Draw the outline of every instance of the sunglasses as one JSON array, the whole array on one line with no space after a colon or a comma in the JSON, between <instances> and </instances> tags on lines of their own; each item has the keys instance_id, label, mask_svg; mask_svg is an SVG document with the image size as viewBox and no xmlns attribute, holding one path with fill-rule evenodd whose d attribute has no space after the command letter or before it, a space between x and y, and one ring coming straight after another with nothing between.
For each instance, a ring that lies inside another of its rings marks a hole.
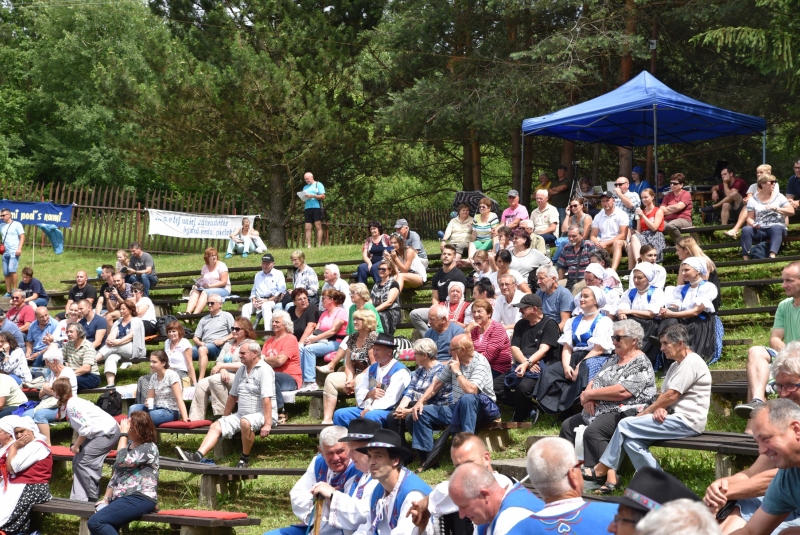
<instances>
[{"instance_id":1,"label":"sunglasses","mask_svg":"<svg viewBox=\"0 0 800 535\"><path fill-rule=\"evenodd\" d=\"M624 335L614 335L611 337L613 341L619 343L622 339L631 337Z\"/></svg>"},{"instance_id":2,"label":"sunglasses","mask_svg":"<svg viewBox=\"0 0 800 535\"><path fill-rule=\"evenodd\" d=\"M570 208L576 209L580 207L580 205L578 204L573 204L569 206L572 207Z\"/></svg>"},{"instance_id":3,"label":"sunglasses","mask_svg":"<svg viewBox=\"0 0 800 535\"><path fill-rule=\"evenodd\" d=\"M625 185L628 183L626 182L622 182L620 183L615 183L616 186L620 186Z\"/></svg>"},{"instance_id":4,"label":"sunglasses","mask_svg":"<svg viewBox=\"0 0 800 535\"><path fill-rule=\"evenodd\" d=\"M234 326L234 327L231 328L232 332L238 332L242 331L242 328Z\"/></svg>"},{"instance_id":5,"label":"sunglasses","mask_svg":"<svg viewBox=\"0 0 800 535\"><path fill-rule=\"evenodd\" d=\"M769 184L776 184L777 182L777 180L770 180L766 182Z\"/></svg>"},{"instance_id":6,"label":"sunglasses","mask_svg":"<svg viewBox=\"0 0 800 535\"><path fill-rule=\"evenodd\" d=\"M678 182L670 182L670 185L680 185L680 183Z\"/></svg>"}]
</instances>

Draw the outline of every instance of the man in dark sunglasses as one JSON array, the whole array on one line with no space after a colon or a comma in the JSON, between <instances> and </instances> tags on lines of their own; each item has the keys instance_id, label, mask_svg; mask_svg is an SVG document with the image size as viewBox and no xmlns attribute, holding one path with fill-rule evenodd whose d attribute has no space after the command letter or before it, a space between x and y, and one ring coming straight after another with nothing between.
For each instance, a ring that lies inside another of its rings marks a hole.
<instances>
[{"instance_id":1,"label":"man in dark sunglasses","mask_svg":"<svg viewBox=\"0 0 800 535\"><path fill-rule=\"evenodd\" d=\"M230 313L222 310L223 299L221 296L212 294L208 299L207 305L210 313L199 321L193 337L192 359L199 362L199 373L198 382L202 380L206 374L208 361L216 359L220 353L222 346L232 338L232 329L234 325L234 318Z\"/></svg>"}]
</instances>

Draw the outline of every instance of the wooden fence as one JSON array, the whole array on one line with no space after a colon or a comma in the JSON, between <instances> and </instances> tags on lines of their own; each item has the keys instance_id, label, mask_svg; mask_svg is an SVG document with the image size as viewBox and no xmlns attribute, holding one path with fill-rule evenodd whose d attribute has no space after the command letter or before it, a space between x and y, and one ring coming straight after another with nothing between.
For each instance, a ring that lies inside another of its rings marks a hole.
<instances>
[{"instance_id":1,"label":"wooden fence","mask_svg":"<svg viewBox=\"0 0 800 535\"><path fill-rule=\"evenodd\" d=\"M145 251L164 254L202 253L205 248L214 247L222 252L227 248L228 240L210 240L167 237L148 234L148 208L173 211L206 214L241 214L258 213L257 209L244 201L219 194L184 194L176 192L149 191L139 198L135 189L111 186L91 187L58 183L48 184L22 183L0 183L0 198L36 202L49 201L59 204L73 205L72 227L63 230L66 249L106 250L127 249L131 241L138 241ZM439 209L411 214L404 214L382 207L373 207L361 213L342 213L328 209L323 224L326 245L362 243L368 235L368 222L376 218L385 225L386 232L390 234L396 219L403 218L425 239L436 239L436 230L444 230L450 218L450 209ZM285 230L289 247L304 247L304 225L301 217L287 223ZM253 224L267 243L269 222L260 217ZM43 233L34 233L34 226L25 226L29 239L41 236L41 244L45 245Z\"/></svg>"}]
</instances>

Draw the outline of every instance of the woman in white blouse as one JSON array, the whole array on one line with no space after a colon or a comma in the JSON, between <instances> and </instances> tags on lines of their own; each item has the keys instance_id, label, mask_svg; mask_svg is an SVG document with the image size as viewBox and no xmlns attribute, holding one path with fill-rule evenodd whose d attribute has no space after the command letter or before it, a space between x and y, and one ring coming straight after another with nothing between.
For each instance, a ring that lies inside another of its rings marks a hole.
<instances>
[{"instance_id":1,"label":"woman in white blouse","mask_svg":"<svg viewBox=\"0 0 800 535\"><path fill-rule=\"evenodd\" d=\"M180 420L188 422L188 415L183 398L181 380L177 373L169 368L169 358L163 350L154 350L150 357L150 368L152 373L147 398L147 404L133 404L129 410L129 415L139 411L147 411L156 427L164 423Z\"/></svg>"},{"instance_id":2,"label":"woman in white blouse","mask_svg":"<svg viewBox=\"0 0 800 535\"><path fill-rule=\"evenodd\" d=\"M138 317L135 304L130 298L120 304L120 312L121 316L113 325L110 330L105 345L97 352L97 359L98 363L105 360L104 372L106 377L108 388L114 387L119 362L124 360L129 362L135 360L144 358L146 354L146 349L144 341L144 328L142 322Z\"/></svg>"},{"instance_id":3,"label":"woman in white blouse","mask_svg":"<svg viewBox=\"0 0 800 535\"><path fill-rule=\"evenodd\" d=\"M716 312L713 301L717 297L718 293L716 286L703 278L709 274L707 264L704 259L696 257L690 257L683 260L680 269L684 284L674 287L671 292L667 294L668 300L667 304L660 309L658 316L661 320L660 333L669 326L678 323L683 324L689 333L692 349L707 362L713 362L717 357L718 348L717 343Z\"/></svg>"},{"instance_id":4,"label":"woman in white blouse","mask_svg":"<svg viewBox=\"0 0 800 535\"><path fill-rule=\"evenodd\" d=\"M650 336L657 336L658 326L654 319L666 303L666 297L664 291L654 284L657 272L653 264L645 262L636 265L631 274L631 278L634 287L623 294L617 309L617 320L622 321L628 319L637 322L644 329L644 336L640 348L651 360L651 364L655 364L655 360L660 348L658 344L651 344Z\"/></svg>"},{"instance_id":5,"label":"woman in white blouse","mask_svg":"<svg viewBox=\"0 0 800 535\"><path fill-rule=\"evenodd\" d=\"M787 233L786 218L795 215L795 210L786 197L777 190L777 179L771 175L760 175L757 181L757 193L751 197L747 204L747 225L742 228L741 249L744 261L750 259L752 245L754 240L760 242L769 241L769 258L775 258Z\"/></svg>"},{"instance_id":6,"label":"woman in white blouse","mask_svg":"<svg viewBox=\"0 0 800 535\"><path fill-rule=\"evenodd\" d=\"M167 339L164 344L164 350L168 356L169 360L169 368L175 371L179 376L185 386L194 386L197 382L196 373L193 365L192 356L192 346L190 341L185 338L185 330L182 324L178 321L172 321L166 326L167 332Z\"/></svg>"},{"instance_id":7,"label":"woman in white blouse","mask_svg":"<svg viewBox=\"0 0 800 535\"><path fill-rule=\"evenodd\" d=\"M579 301L580 314L566 322L563 334L557 342L562 345L561 361L548 365L542 373L535 394L540 407L547 412L553 414L562 412L570 408L578 398L589 382L605 363L615 348L611 337L613 333L613 321L600 311L605 304L606 295L602 288L594 287L587 287L581 290Z\"/></svg>"},{"instance_id":8,"label":"woman in white blouse","mask_svg":"<svg viewBox=\"0 0 800 535\"><path fill-rule=\"evenodd\" d=\"M199 314L204 312L210 294L220 295L223 299L229 296L231 287L227 265L218 259L218 251L214 248L207 248L204 253L204 265L201 271L201 277L196 282L191 291L186 311L189 314Z\"/></svg>"},{"instance_id":9,"label":"woman in white blouse","mask_svg":"<svg viewBox=\"0 0 800 535\"><path fill-rule=\"evenodd\" d=\"M131 291L133 295L133 300L136 306L137 313L137 317L142 320L144 328L145 336L150 336L157 335L158 331L156 325L156 313L154 304L150 298L144 296L144 285L138 281L131 284Z\"/></svg>"}]
</instances>

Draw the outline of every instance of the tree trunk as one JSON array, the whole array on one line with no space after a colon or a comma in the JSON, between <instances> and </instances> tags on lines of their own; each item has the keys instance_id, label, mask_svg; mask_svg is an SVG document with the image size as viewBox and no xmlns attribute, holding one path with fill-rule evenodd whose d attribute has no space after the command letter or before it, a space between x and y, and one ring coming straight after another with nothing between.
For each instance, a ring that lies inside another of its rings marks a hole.
<instances>
[{"instance_id":1,"label":"tree trunk","mask_svg":"<svg viewBox=\"0 0 800 535\"><path fill-rule=\"evenodd\" d=\"M268 246L273 247L287 247L286 232L283 222L284 214L284 179L279 169L272 170L270 185L269 206L267 210L267 219L269 223L269 237Z\"/></svg>"},{"instance_id":2,"label":"tree trunk","mask_svg":"<svg viewBox=\"0 0 800 535\"><path fill-rule=\"evenodd\" d=\"M573 141L565 140L564 139L563 144L561 158L561 164L566 166L568 169L567 175L569 179L573 178L574 168L572 162L575 158L575 144Z\"/></svg>"},{"instance_id":3,"label":"tree trunk","mask_svg":"<svg viewBox=\"0 0 800 535\"><path fill-rule=\"evenodd\" d=\"M619 176L630 178L631 174L633 157L633 150L623 147L618 147L619 161ZM617 177L612 177L615 179Z\"/></svg>"},{"instance_id":4,"label":"tree trunk","mask_svg":"<svg viewBox=\"0 0 800 535\"><path fill-rule=\"evenodd\" d=\"M514 129L511 133L511 146L512 152L511 156L512 178L512 188L518 190L521 188L521 151L522 135L520 130Z\"/></svg>"},{"instance_id":5,"label":"tree trunk","mask_svg":"<svg viewBox=\"0 0 800 535\"><path fill-rule=\"evenodd\" d=\"M471 190L473 185L473 175L472 152L471 140L468 138L463 140L462 139L463 159L463 167L462 190L467 191Z\"/></svg>"},{"instance_id":6,"label":"tree trunk","mask_svg":"<svg viewBox=\"0 0 800 535\"><path fill-rule=\"evenodd\" d=\"M473 185L472 189L475 191L482 191L481 164L480 143L477 137L477 133L475 130L471 130L471 144L472 166L472 173Z\"/></svg>"},{"instance_id":7,"label":"tree trunk","mask_svg":"<svg viewBox=\"0 0 800 535\"><path fill-rule=\"evenodd\" d=\"M598 185L599 171L599 166L601 151L601 146L598 142L593 145L593 152L592 165L591 176L593 185Z\"/></svg>"},{"instance_id":8,"label":"tree trunk","mask_svg":"<svg viewBox=\"0 0 800 535\"><path fill-rule=\"evenodd\" d=\"M626 0L626 16L625 33L631 41L636 33L636 4L635 0ZM619 175L630 178L633 154L630 149L619 147ZM626 51L621 60L620 77L621 84L623 84L629 81L631 77L633 65L632 54L629 46L626 46Z\"/></svg>"},{"instance_id":9,"label":"tree trunk","mask_svg":"<svg viewBox=\"0 0 800 535\"><path fill-rule=\"evenodd\" d=\"M522 179L522 187L519 191L521 195L520 200L521 203L526 204L524 199L530 199L532 194L533 180L532 172L533 174L533 136L527 136L523 138L524 140L524 162L523 160L524 171Z\"/></svg>"}]
</instances>

